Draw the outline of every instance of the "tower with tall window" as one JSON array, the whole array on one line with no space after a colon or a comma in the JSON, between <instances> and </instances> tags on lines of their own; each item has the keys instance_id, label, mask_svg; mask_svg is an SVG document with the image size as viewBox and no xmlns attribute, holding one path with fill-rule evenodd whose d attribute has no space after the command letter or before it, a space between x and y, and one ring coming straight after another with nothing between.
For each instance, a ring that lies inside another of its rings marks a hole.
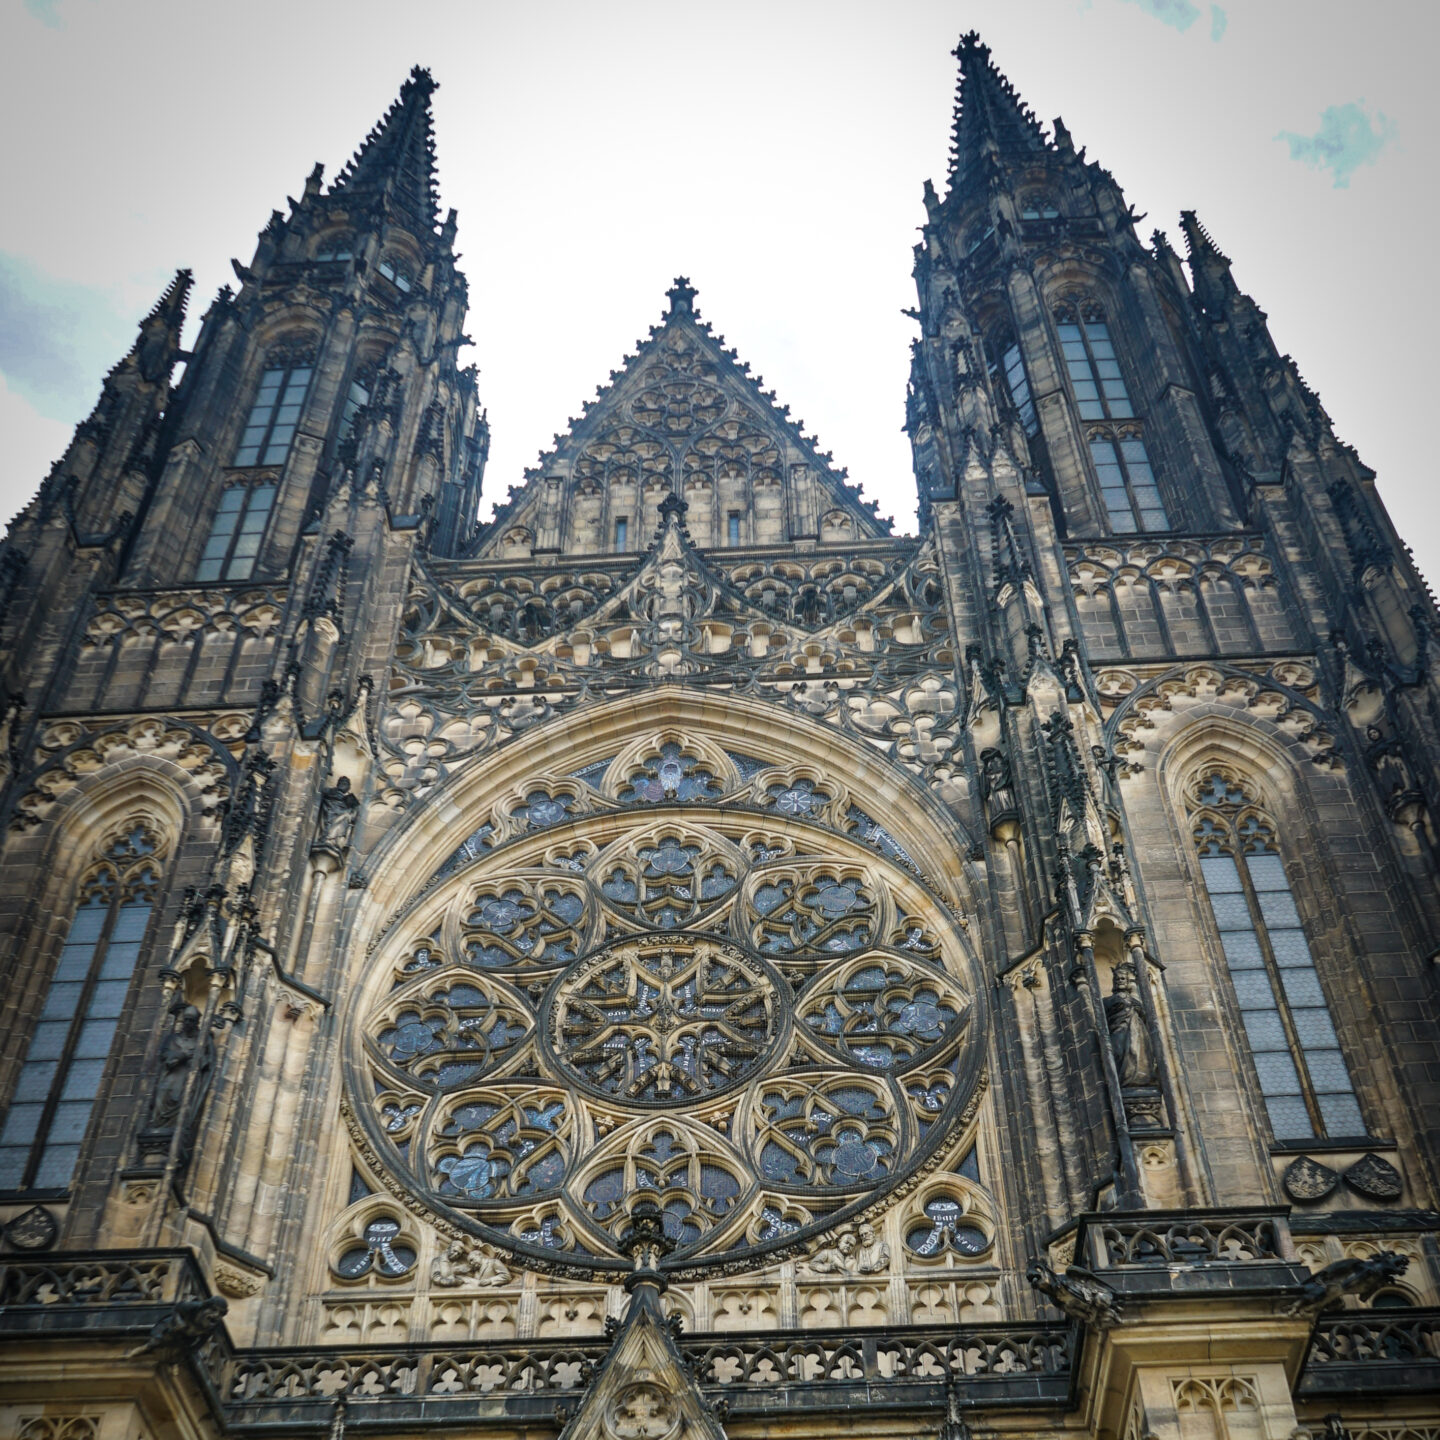
<instances>
[{"instance_id":1,"label":"tower with tall window","mask_svg":"<svg viewBox=\"0 0 1440 1440\"><path fill-rule=\"evenodd\" d=\"M901 534L718 338L683 276L636 350L486 519L478 514L488 430L460 352L467 292L438 203L428 74L418 69L332 185L318 168L185 341L186 271L167 288L0 556L0 1432L37 1440L370 1435L629 1440L1009 1434L1118 1440L1433 1440L1440 1418L1440 1060L1436 611L1373 487L1195 216L1144 241L1115 179L1028 110L975 35L962 38L953 153L942 190L926 185L907 414L920 507L916 534Z\"/></svg>"}]
</instances>

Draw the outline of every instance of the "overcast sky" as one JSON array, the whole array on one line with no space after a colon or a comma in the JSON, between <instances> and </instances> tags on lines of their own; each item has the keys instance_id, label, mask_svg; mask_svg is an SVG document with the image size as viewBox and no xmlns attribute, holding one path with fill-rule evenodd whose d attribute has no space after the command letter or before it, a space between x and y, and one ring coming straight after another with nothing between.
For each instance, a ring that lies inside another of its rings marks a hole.
<instances>
[{"instance_id":1,"label":"overcast sky","mask_svg":"<svg viewBox=\"0 0 1440 1440\"><path fill-rule=\"evenodd\" d=\"M0 166L0 513L28 500L174 268L195 269L197 316L318 158L332 177L417 62L433 69L442 201L460 210L459 248L471 286L473 353L494 432L485 514L659 317L672 276L690 275L701 311L904 530L914 528L913 478L901 425L914 292L909 270L926 176L943 189L958 32L974 26L1043 121L1062 114L1077 143L1114 173L1134 207L1179 242L1177 211L1194 207L1349 442L1357 447L1428 574L1440 577L1440 505L1434 497L1430 357L1420 349L1440 310L1428 252L1435 202L1432 68L1440 26L1423 0L1225 0L1033 0L639 3L250 0L243 7L202 0L0 0L0 113L8 140Z\"/></svg>"}]
</instances>

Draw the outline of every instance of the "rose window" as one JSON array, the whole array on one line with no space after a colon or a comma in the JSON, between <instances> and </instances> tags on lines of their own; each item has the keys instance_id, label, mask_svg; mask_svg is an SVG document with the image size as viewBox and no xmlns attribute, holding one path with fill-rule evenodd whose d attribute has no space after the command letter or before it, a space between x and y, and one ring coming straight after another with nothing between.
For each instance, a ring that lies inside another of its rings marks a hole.
<instances>
[{"instance_id":1,"label":"rose window","mask_svg":"<svg viewBox=\"0 0 1440 1440\"><path fill-rule=\"evenodd\" d=\"M733 1265L743 1253L786 1253L857 1215L922 1169L941 1146L957 1143L978 1084L984 1045L984 997L961 928L920 878L850 826L843 790L680 738L527 790L525 807L497 810L484 843L454 857L378 940L370 983L352 1011L350 1101L392 1194L534 1264L617 1272L627 1265L618 1242L639 1194L658 1204L679 1266ZM961 1249L971 1237L937 1210L910 1245ZM563 816L547 802L565 792Z\"/></svg>"}]
</instances>

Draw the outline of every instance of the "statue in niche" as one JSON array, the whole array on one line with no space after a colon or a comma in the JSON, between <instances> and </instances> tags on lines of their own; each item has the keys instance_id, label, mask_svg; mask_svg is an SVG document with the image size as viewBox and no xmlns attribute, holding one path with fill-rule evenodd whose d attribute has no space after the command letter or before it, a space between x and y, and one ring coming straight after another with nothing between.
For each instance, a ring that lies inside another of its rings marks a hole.
<instances>
[{"instance_id":1,"label":"statue in niche","mask_svg":"<svg viewBox=\"0 0 1440 1440\"><path fill-rule=\"evenodd\" d=\"M464 1287L493 1288L508 1284L512 1277L509 1268L496 1256L477 1247L468 1247L464 1241L454 1241L442 1255L437 1256L432 1269L431 1279L434 1285L444 1288L459 1288Z\"/></svg>"},{"instance_id":2,"label":"statue in niche","mask_svg":"<svg viewBox=\"0 0 1440 1440\"><path fill-rule=\"evenodd\" d=\"M980 758L982 770L982 793L992 816L1008 813L1017 809L1010 762L1001 750L991 748L984 751Z\"/></svg>"},{"instance_id":3,"label":"statue in niche","mask_svg":"<svg viewBox=\"0 0 1440 1440\"><path fill-rule=\"evenodd\" d=\"M196 1113L207 1089L213 1064L213 1050L207 1038L201 1035L201 1013L195 1005L183 1003L172 1009L173 1023L160 1048L158 1057L160 1073L152 1099L148 1128L158 1131L172 1131L177 1128L185 1101L186 1084L191 1070L195 1069L195 1083L191 1092L188 1110L191 1117Z\"/></svg>"},{"instance_id":4,"label":"statue in niche","mask_svg":"<svg viewBox=\"0 0 1440 1440\"><path fill-rule=\"evenodd\" d=\"M318 844L342 852L349 846L359 804L358 797L352 793L351 783L348 777L343 776L334 784L321 791Z\"/></svg>"},{"instance_id":5,"label":"statue in niche","mask_svg":"<svg viewBox=\"0 0 1440 1440\"><path fill-rule=\"evenodd\" d=\"M1144 1004L1136 990L1136 972L1133 963L1125 961L1115 967L1112 979L1112 993L1103 1001L1111 1049L1120 1083L1125 1087L1149 1086L1156 1083L1157 1074L1153 1048Z\"/></svg>"}]
</instances>

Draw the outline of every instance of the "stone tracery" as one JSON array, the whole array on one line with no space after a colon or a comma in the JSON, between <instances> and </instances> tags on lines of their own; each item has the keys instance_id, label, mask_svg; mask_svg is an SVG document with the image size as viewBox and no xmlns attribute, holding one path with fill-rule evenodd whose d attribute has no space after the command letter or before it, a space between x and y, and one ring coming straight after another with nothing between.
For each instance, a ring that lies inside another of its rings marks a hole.
<instances>
[{"instance_id":1,"label":"stone tracery","mask_svg":"<svg viewBox=\"0 0 1440 1440\"><path fill-rule=\"evenodd\" d=\"M917 1172L976 1092L985 1005L961 933L941 904L903 870L850 833L845 789L673 735L588 768L556 824L532 824L538 790L526 791L529 816L502 801L491 836L444 874L384 940L369 1008L355 1026L357 1108L397 1188L490 1241L603 1269L615 1267L633 1196L655 1197L682 1262L733 1265L741 1252L800 1246ZM731 811L723 798L738 790L745 803Z\"/></svg>"}]
</instances>

